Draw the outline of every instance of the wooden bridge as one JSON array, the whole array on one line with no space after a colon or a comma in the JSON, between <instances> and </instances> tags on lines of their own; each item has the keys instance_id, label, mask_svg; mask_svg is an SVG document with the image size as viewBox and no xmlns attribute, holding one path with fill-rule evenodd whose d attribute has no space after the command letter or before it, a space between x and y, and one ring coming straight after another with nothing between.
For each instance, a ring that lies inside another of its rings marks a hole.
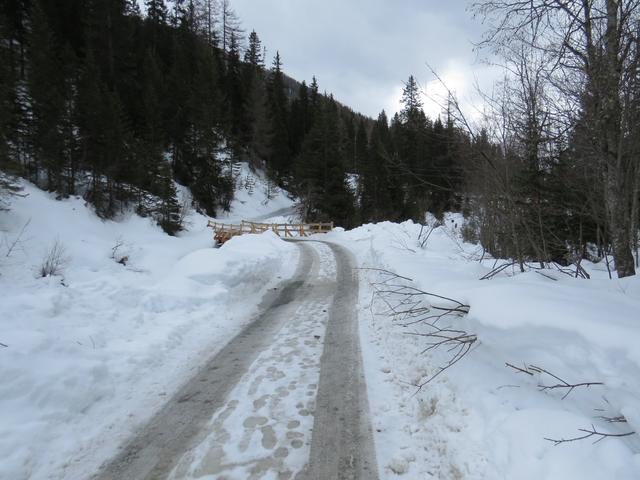
<instances>
[{"instance_id":1,"label":"wooden bridge","mask_svg":"<svg viewBox=\"0 0 640 480\"><path fill-rule=\"evenodd\" d=\"M228 224L210 221L208 223L208 227L213 229L214 233L214 239L217 243L222 244L235 236L246 234L255 234L262 233L266 231L272 231L279 236L287 238L300 237L304 237L315 234L330 232L334 227L333 222L329 223L272 224L247 221L242 220L240 224Z\"/></svg>"}]
</instances>

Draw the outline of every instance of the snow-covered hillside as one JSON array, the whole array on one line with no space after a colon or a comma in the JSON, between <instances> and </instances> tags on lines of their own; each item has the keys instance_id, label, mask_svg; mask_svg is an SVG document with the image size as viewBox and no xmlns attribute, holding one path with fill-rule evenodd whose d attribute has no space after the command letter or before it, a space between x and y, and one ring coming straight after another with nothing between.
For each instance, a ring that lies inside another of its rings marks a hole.
<instances>
[{"instance_id":1,"label":"snow-covered hillside","mask_svg":"<svg viewBox=\"0 0 640 480\"><path fill-rule=\"evenodd\" d=\"M219 249L212 248L212 232L206 228L207 219L193 212L189 218L189 230L176 237L168 237L151 220L129 215L116 221L100 221L80 198L59 201L29 184L24 185L25 198L14 197L10 211L0 213L0 343L0 478L9 480L57 478L84 479L136 428L167 400L199 364L218 350L249 321L264 291L294 272L295 260L297 249L270 233L233 239ZM293 203L282 193L269 203L259 191L251 194L241 193L230 215L237 219L253 212L266 217L277 216ZM56 243L60 248L58 272L44 279L40 274L42 263Z\"/></svg>"},{"instance_id":2,"label":"snow-covered hillside","mask_svg":"<svg viewBox=\"0 0 640 480\"><path fill-rule=\"evenodd\" d=\"M396 279L391 283L409 285L471 305L468 316L440 319L440 324L478 335L478 340L468 355L419 391L413 386L431 378L450 357L449 346L425 353L431 339L411 334L426 332L419 324L403 327L389 316L387 306L378 300L369 311L373 292L370 284L387 278L379 272L361 270L361 335L381 478L502 479L508 480L573 479L640 479L640 440L637 435L599 440L598 436L555 446L549 439L565 439L586 435L580 428L613 434L640 430L640 277L609 281L605 265L585 263L592 280L576 279L556 271L517 273L509 269L489 280L478 280L494 268L495 259L481 261L481 248L461 241L462 217L450 216L442 227L434 229L423 249L418 243L421 226L411 223L366 225L352 231L331 233L327 238L349 246L357 255L360 266L387 269L414 281ZM545 373L524 374L504 365L508 362L518 367L537 366L571 383L600 382L605 384L576 388L563 400L568 388L541 391L539 385L555 385L562 382ZM623 416L629 423L610 422Z\"/></svg>"},{"instance_id":3,"label":"snow-covered hillside","mask_svg":"<svg viewBox=\"0 0 640 480\"><path fill-rule=\"evenodd\" d=\"M242 220L253 220L258 222L287 223L298 221L295 202L290 197L289 193L279 188L266 178L263 172L251 169L246 162L241 162L234 165L235 191L234 199L230 212L221 212L217 219L224 222L236 223Z\"/></svg>"}]
</instances>

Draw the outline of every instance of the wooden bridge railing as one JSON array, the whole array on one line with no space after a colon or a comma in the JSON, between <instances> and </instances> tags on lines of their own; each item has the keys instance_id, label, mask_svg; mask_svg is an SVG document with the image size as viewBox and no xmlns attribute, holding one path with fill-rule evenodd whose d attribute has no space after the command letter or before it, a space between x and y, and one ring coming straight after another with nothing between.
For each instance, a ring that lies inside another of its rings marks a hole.
<instances>
[{"instance_id":1,"label":"wooden bridge railing","mask_svg":"<svg viewBox=\"0 0 640 480\"><path fill-rule=\"evenodd\" d=\"M313 234L330 232L334 227L333 222L329 223L311 223L289 224L276 224L252 222L243 220L240 224L228 224L210 221L208 223L208 227L213 229L214 233L214 238L217 242L222 244L231 238L238 235L256 233L260 233L271 230L278 235L284 237L305 237Z\"/></svg>"}]
</instances>

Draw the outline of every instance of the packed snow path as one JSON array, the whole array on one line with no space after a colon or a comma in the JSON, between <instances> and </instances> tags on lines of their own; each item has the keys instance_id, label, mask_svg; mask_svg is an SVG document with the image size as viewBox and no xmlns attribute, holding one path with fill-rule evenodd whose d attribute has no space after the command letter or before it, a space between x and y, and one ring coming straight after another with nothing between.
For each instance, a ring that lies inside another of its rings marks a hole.
<instances>
[{"instance_id":1,"label":"packed snow path","mask_svg":"<svg viewBox=\"0 0 640 480\"><path fill-rule=\"evenodd\" d=\"M356 307L358 288L352 255L346 250L332 243L296 242L301 250L300 261L294 278L268 294L262 301L259 316L224 348L204 365L122 450L120 454L103 466L95 478L102 480L118 478L141 479L257 479L266 478L311 480L348 479L376 480L377 473L358 335Z\"/></svg>"}]
</instances>

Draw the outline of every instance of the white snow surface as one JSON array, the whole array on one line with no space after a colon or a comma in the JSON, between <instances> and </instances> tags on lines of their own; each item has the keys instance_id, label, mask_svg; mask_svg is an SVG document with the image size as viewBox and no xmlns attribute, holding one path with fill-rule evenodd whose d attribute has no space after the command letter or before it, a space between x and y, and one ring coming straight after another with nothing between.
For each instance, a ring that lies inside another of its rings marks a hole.
<instances>
[{"instance_id":1,"label":"white snow surface","mask_svg":"<svg viewBox=\"0 0 640 480\"><path fill-rule=\"evenodd\" d=\"M10 212L0 212L0 343L0 394L0 479L86 479L140 425L154 413L204 361L225 345L252 317L264 291L294 273L298 249L270 233L234 238L219 249L213 249L212 232L206 228L207 218L194 213L190 218L190 230L175 237L166 236L152 221L130 214L116 221L101 221L78 197L57 202L53 197L25 182L25 198L13 198ZM65 264L58 275L43 278L37 273L43 257L57 240L64 249ZM261 215L280 210L288 203L283 201L260 206ZM257 207L258 199L241 205ZM115 262L127 256L126 265ZM114 245L121 244L113 256Z\"/></svg>"},{"instance_id":2,"label":"white snow surface","mask_svg":"<svg viewBox=\"0 0 640 480\"><path fill-rule=\"evenodd\" d=\"M592 279L575 279L556 271L518 273L510 268L490 280L478 280L493 268L495 260L481 257L480 247L461 241L462 217L449 214L443 227L435 228L423 248L417 243L421 226L412 223L367 225L348 232L338 229L322 238L343 244L355 253L359 266L387 269L412 279L412 286L471 305L468 316L441 321L477 335L479 340L467 357L418 391L415 386L437 372L446 354L440 350L425 352L427 338L407 334L421 327L403 327L391 319L379 301L370 306L377 271L360 270L360 333L380 479L426 479L583 480L640 478L640 439L635 435L621 438L589 439L556 445L546 439L579 437L581 428L613 433L640 431L640 277L609 280L605 265L583 262ZM115 221L102 221L78 198L59 201L25 182L25 198L13 198L10 212L0 212L0 343L0 404L0 480L86 479L191 376L193 371L221 348L250 320L265 290L294 273L298 249L269 233L239 237L214 250L205 217L192 213L189 230L176 237L166 236L151 220L128 214ZM240 436L247 408L257 416L289 414L287 400L274 410L268 404L248 403L253 380L271 368L287 368L286 359L277 359L278 344L299 335L292 325L262 358L275 358L275 365L257 362L230 395L229 408L212 417L212 425ZM295 203L283 192L265 204L265 178L258 173L252 190L242 187L224 220L286 221L294 218ZM559 383L545 373L529 376L505 367L506 362L522 367L535 364L572 383L601 381L604 385L577 388L563 399L566 390L540 390L539 386ZM63 246L65 261L59 275L42 278L37 274L42 260L56 240ZM290 471L300 470L306 458L306 445L282 460ZM250 395L273 395L292 387L274 376L274 393L263 385ZM261 441L269 441L269 431L251 437L248 446L261 455ZM298 436L310 434L311 415L292 426ZM216 446L216 428L202 444L204 451ZM299 384L316 384L312 368ZM603 417L626 417L627 423L608 423ZM298 328L317 329L311 316ZM303 352L311 357L321 352L315 344ZM244 164L236 181L251 172ZM197 464L187 473L197 478Z\"/></svg>"},{"instance_id":3,"label":"white snow surface","mask_svg":"<svg viewBox=\"0 0 640 480\"><path fill-rule=\"evenodd\" d=\"M350 247L357 256L359 266L391 270L414 281L409 284L426 291L455 299L471 306L468 316L439 321L477 335L479 340L468 356L418 391L415 386L432 376L447 357L443 349L424 353L428 339L406 333L425 331L418 326L403 327L392 320L379 300L370 308L373 290L369 283L380 280L380 272L361 270L360 330L380 476L384 479L483 479L528 480L605 479L640 479L640 442L637 435L621 438L607 438L594 444L595 438L556 445L544 438L560 439L581 436L580 428L612 433L640 431L640 277L609 280L604 264L583 264L591 275L591 280L572 278L555 270L544 271L556 281L532 271L520 274L510 269L490 280L478 280L493 268L495 259L481 261L481 248L461 241L462 216L448 214L444 226L435 228L423 249L417 242L421 226L410 222L395 224L387 222L329 234L326 238ZM519 366L536 365L572 383L601 381L605 385L577 388L563 400L566 390L541 391L539 386L560 383L546 374L530 376L505 367L506 362ZM629 423L609 423L602 418L624 415Z\"/></svg>"}]
</instances>

